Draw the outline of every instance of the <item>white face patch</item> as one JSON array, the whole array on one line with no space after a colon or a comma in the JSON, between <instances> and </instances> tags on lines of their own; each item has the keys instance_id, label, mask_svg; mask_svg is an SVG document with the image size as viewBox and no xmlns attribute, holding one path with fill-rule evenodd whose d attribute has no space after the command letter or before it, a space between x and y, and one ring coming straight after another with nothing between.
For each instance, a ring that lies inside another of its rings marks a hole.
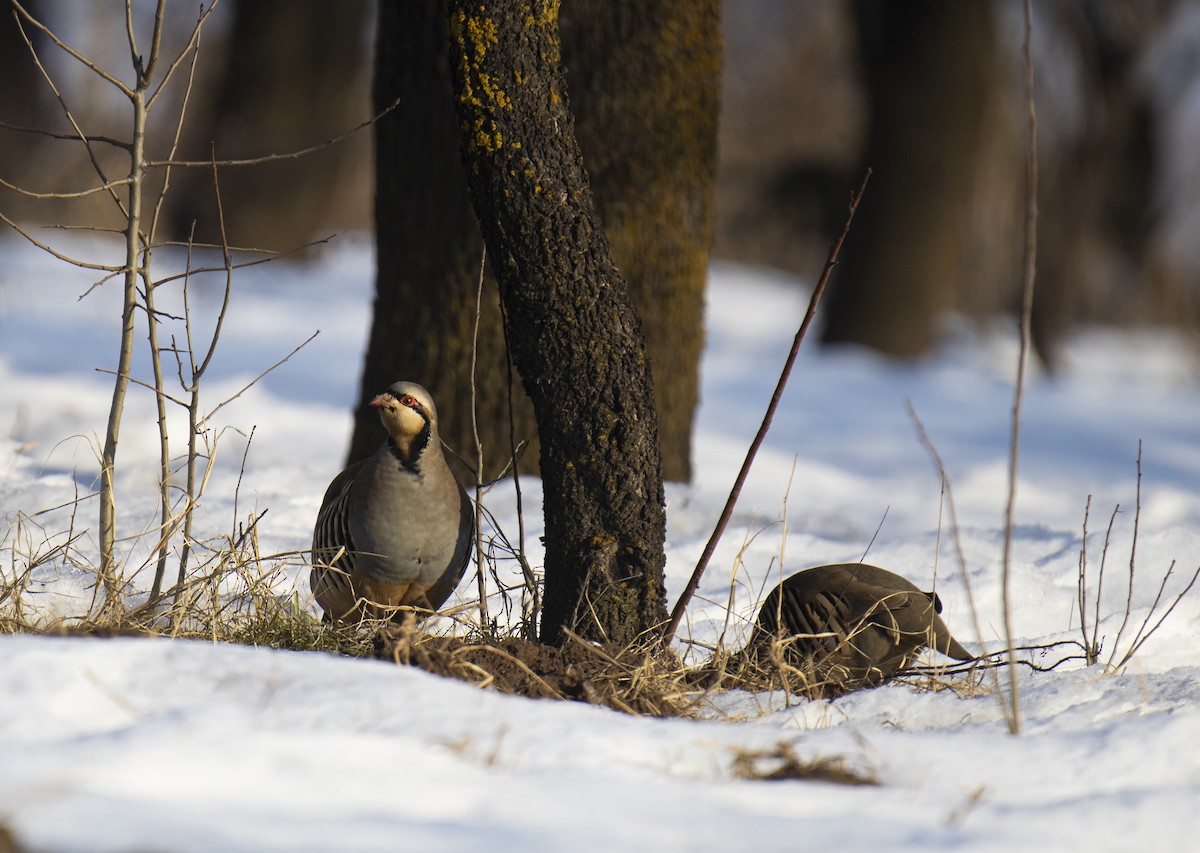
<instances>
[{"instance_id":1,"label":"white face patch","mask_svg":"<svg viewBox=\"0 0 1200 853\"><path fill-rule=\"evenodd\" d=\"M423 417L411 408L398 404L394 408L390 407L384 410L383 416L385 425L390 435L397 438L402 437L412 437L417 435L425 428L425 421Z\"/></svg>"}]
</instances>

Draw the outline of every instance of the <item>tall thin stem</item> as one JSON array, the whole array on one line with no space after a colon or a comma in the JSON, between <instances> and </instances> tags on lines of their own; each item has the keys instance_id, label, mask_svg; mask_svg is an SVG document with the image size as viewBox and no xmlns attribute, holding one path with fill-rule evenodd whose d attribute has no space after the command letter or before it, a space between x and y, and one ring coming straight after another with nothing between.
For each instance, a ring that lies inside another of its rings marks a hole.
<instances>
[{"instance_id":1,"label":"tall thin stem","mask_svg":"<svg viewBox=\"0 0 1200 853\"><path fill-rule=\"evenodd\" d=\"M116 535L114 475L119 436L134 343L134 313L136 304L140 249L140 226L143 180L143 164L146 118L144 90L140 85L131 95L133 114L133 132L130 156L131 161L128 188L127 226L125 232L125 258L122 321L119 354L101 461L101 479L99 499L100 575L105 591L107 608L113 609L118 606L119 584L117 580L114 547Z\"/></svg>"},{"instance_id":2,"label":"tall thin stem","mask_svg":"<svg viewBox=\"0 0 1200 853\"><path fill-rule=\"evenodd\" d=\"M487 255L485 246L482 254L478 281L475 313L473 322L470 373L471 413L472 431L475 449L475 551L477 571L478 607L481 631L488 632L488 613L486 583L486 574L482 542L482 524L483 520L482 499L484 484L484 458L478 423L476 370L478 354L478 341Z\"/></svg>"},{"instance_id":3,"label":"tall thin stem","mask_svg":"<svg viewBox=\"0 0 1200 853\"><path fill-rule=\"evenodd\" d=\"M824 268L811 297L806 314L796 335L759 429L751 443L717 524L683 592L674 607L662 639L663 646L668 645L674 637L688 603L698 587L701 578L729 521L752 464L769 428L805 335L815 315L817 306L835 266L842 245L846 237L871 175L868 169L857 191L852 197L842 231L832 245Z\"/></svg>"},{"instance_id":4,"label":"tall thin stem","mask_svg":"<svg viewBox=\"0 0 1200 853\"><path fill-rule=\"evenodd\" d=\"M1011 568L1019 453L1019 442L1023 396L1031 338L1031 320L1036 269L1038 207L1037 202L1037 127L1033 93L1034 75L1031 44L1032 36L1031 0L1024 0L1024 73L1027 128L1025 247L1025 264L1020 323L1020 345L1012 415L1009 467L1009 486L1005 517L1005 530L1003 550L1002 601L1005 637L1008 648L1009 694L1007 720L1010 733L1017 734L1020 730L1019 695L1016 654L1013 642L1011 588Z\"/></svg>"},{"instance_id":5,"label":"tall thin stem","mask_svg":"<svg viewBox=\"0 0 1200 853\"><path fill-rule=\"evenodd\" d=\"M167 400L164 382L158 333L159 320L155 306L155 282L146 273L143 277L144 294L156 406L160 456L160 478L159 487L161 535L159 541L155 572L150 593L149 600L157 600L165 572L170 538L167 534L171 521L171 508L170 489L171 485L170 446L166 407ZM150 250L147 249L144 268L148 271Z\"/></svg>"},{"instance_id":6,"label":"tall thin stem","mask_svg":"<svg viewBox=\"0 0 1200 853\"><path fill-rule=\"evenodd\" d=\"M121 422L129 383L134 339L134 312L137 305L137 283L143 267L141 254L144 247L141 233L143 181L145 172L145 137L148 111L147 92L161 42L161 23L165 8L165 0L159 0L156 9L156 24L149 57L144 65L134 42L132 26L127 31L136 74L136 84L132 91L109 75L101 74L129 97L132 109L132 138L129 146L130 162L127 194L122 322L118 360L101 461L99 505L100 575L106 598L106 608L115 612L120 606L115 550L116 532L116 506L114 477ZM57 44L94 70L94 65L56 40ZM126 0L127 21L132 19L132 0Z\"/></svg>"}]
</instances>

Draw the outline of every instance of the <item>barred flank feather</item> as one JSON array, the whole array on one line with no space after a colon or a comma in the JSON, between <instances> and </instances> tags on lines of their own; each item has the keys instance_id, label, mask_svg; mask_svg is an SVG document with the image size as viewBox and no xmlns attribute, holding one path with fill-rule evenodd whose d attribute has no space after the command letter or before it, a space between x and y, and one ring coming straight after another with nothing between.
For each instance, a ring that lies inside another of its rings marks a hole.
<instances>
[{"instance_id":1,"label":"barred flank feather","mask_svg":"<svg viewBox=\"0 0 1200 853\"><path fill-rule=\"evenodd\" d=\"M786 579L768 594L763 604L751 642L751 651L773 641L783 641L789 658L826 676L833 672L840 681L877 683L905 669L926 645L960 661L974 658L954 639L938 615L942 605L934 594L923 592L899 575L866 564L841 564L805 570Z\"/></svg>"}]
</instances>

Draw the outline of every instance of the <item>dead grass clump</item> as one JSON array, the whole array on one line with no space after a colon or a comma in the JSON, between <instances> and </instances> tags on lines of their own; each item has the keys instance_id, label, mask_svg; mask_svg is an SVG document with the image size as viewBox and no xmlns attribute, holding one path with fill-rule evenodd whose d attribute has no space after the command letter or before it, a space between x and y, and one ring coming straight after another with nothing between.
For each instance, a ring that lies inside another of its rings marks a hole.
<instances>
[{"instance_id":1,"label":"dead grass clump","mask_svg":"<svg viewBox=\"0 0 1200 853\"><path fill-rule=\"evenodd\" d=\"M384 627L377 637L379 657L509 694L538 698L566 699L598 705L638 716L690 716L703 691L690 685L677 659L651 647L632 646L621 649L589 643L571 634L561 646L546 646L514 635L491 638L429 635L419 630L412 619L400 626Z\"/></svg>"},{"instance_id":2,"label":"dead grass clump","mask_svg":"<svg viewBox=\"0 0 1200 853\"><path fill-rule=\"evenodd\" d=\"M772 781L811 781L854 786L878 786L880 782L873 771L868 772L853 768L845 757L820 756L810 759L803 759L797 756L790 744L781 742L774 749L758 751L750 750L735 750L732 771L736 778L749 780Z\"/></svg>"},{"instance_id":3,"label":"dead grass clump","mask_svg":"<svg viewBox=\"0 0 1200 853\"><path fill-rule=\"evenodd\" d=\"M688 671L688 679L693 684L711 690L744 690L752 692L782 691L790 696L797 696L810 700L837 698L863 686L835 670L820 667L813 659L799 656L793 653L793 638L772 638L766 642L734 652L719 650L705 663Z\"/></svg>"}]
</instances>

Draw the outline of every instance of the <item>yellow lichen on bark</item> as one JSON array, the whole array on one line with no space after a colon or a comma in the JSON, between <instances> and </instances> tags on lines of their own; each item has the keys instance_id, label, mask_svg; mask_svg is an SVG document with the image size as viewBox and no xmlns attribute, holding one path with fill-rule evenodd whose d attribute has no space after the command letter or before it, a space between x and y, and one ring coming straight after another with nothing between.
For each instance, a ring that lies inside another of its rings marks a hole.
<instances>
[{"instance_id":1,"label":"yellow lichen on bark","mask_svg":"<svg viewBox=\"0 0 1200 853\"><path fill-rule=\"evenodd\" d=\"M499 43L496 23L485 16L468 16L462 12L455 12L450 18L450 35L462 48L462 70L464 83L458 100L472 109L476 114L471 133L467 135L466 143L470 147L492 152L500 150L504 144L504 137L491 113L496 109L513 109L512 100L500 86L496 85L491 75L481 69L489 49Z\"/></svg>"}]
</instances>

